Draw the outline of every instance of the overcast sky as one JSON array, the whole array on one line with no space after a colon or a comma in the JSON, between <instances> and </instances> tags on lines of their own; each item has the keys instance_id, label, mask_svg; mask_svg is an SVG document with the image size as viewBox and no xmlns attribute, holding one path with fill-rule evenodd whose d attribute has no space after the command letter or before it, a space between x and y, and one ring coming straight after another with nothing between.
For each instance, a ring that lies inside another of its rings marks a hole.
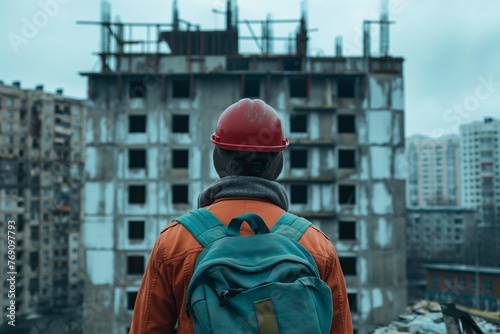
<instances>
[{"instance_id":1,"label":"overcast sky","mask_svg":"<svg viewBox=\"0 0 500 334\"><path fill-rule=\"evenodd\" d=\"M486 116L500 117L500 0L390 0L390 17L397 23L391 26L390 51L392 55L405 57L406 135L419 133L436 136L445 133L458 132L458 124L481 120ZM98 70L97 57L91 53L99 51L100 35L98 26L77 25L76 20L100 20L100 0L0 0L0 34L2 38L0 45L0 80L7 84L18 79L24 88L33 88L38 84L44 84L45 90L53 92L60 87L64 88L65 95L86 98L86 79L77 73L84 71ZM318 30L311 33L310 50L312 54L332 55L334 51L334 38L339 35L343 36L345 55L361 55L361 29L363 19L377 19L381 0L308 0L309 28ZM171 22L172 0L111 0L112 18L119 16L122 22L140 22L163 23ZM268 12L275 19L299 18L301 0L239 0L240 19L265 19ZM202 29L224 28L223 17L212 13L211 8L224 9L225 0L178 0L181 18L201 25ZM275 30L275 35L288 36L296 27L288 25ZM240 46L243 50L256 51L251 43ZM373 40L374 52L379 41ZM248 35L243 26L242 34Z\"/></svg>"}]
</instances>

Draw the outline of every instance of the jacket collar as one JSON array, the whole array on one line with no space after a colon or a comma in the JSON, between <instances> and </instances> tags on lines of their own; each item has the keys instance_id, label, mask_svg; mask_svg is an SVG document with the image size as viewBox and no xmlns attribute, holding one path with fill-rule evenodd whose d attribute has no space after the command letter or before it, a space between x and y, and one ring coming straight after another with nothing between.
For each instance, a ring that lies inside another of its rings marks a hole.
<instances>
[{"instance_id":1,"label":"jacket collar","mask_svg":"<svg viewBox=\"0 0 500 334\"><path fill-rule=\"evenodd\" d=\"M216 200L224 198L247 198L267 200L282 208L283 210L288 211L288 200L286 192L282 185L275 181L271 181L259 177L245 176L228 176L220 179L211 184L208 188L201 193L198 198L198 207L205 207L213 204Z\"/></svg>"}]
</instances>

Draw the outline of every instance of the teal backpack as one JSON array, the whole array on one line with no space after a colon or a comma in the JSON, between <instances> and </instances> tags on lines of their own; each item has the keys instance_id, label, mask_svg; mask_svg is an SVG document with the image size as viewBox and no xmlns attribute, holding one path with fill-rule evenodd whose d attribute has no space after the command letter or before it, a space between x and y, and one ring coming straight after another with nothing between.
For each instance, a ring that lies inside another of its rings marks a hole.
<instances>
[{"instance_id":1,"label":"teal backpack","mask_svg":"<svg viewBox=\"0 0 500 334\"><path fill-rule=\"evenodd\" d=\"M283 213L270 232L261 217L254 213L247 213L233 218L227 228L207 209L197 209L177 219L205 248L197 258L193 275L188 287L186 302L188 315L194 320L195 333L211 333L220 334L251 333L271 334L278 333L301 333L306 334L329 333L333 314L331 290L319 276L317 265L310 253L298 241L307 228L312 224L308 221L289 213ZM240 226L246 221L256 235L240 236Z\"/></svg>"}]
</instances>

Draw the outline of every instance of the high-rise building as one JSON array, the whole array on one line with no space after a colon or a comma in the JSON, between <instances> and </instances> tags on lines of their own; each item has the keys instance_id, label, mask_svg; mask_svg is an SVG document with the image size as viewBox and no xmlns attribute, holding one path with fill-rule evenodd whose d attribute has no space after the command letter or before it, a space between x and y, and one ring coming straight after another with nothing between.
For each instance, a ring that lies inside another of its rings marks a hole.
<instances>
[{"instance_id":1,"label":"high-rise building","mask_svg":"<svg viewBox=\"0 0 500 334\"><path fill-rule=\"evenodd\" d=\"M485 118L483 122L478 121L460 126L462 157L461 166L463 202L465 206L478 209L480 223L478 228L481 240L480 255L481 265L500 265L500 221L500 150L499 146L500 136L500 120L492 118Z\"/></svg>"},{"instance_id":2,"label":"high-rise building","mask_svg":"<svg viewBox=\"0 0 500 334\"><path fill-rule=\"evenodd\" d=\"M15 249L14 265L2 260L2 282L0 286L2 321L6 321L5 312L10 300L6 298L8 286L3 278L6 272L15 272L15 294L16 316L57 309L65 309L82 304L82 273L79 253L82 192L84 138L85 101L64 97L61 89L55 94L44 92L42 85L33 90L21 89L18 81L11 86L0 84L0 225L1 259L7 259L7 221L15 221L11 244Z\"/></svg>"},{"instance_id":3,"label":"high-rise building","mask_svg":"<svg viewBox=\"0 0 500 334\"><path fill-rule=\"evenodd\" d=\"M336 246L346 280L354 327L358 333L367 333L378 324L388 322L406 308L405 243L405 194L404 151L404 87L402 58L387 56L344 57L339 53L335 56L311 57L307 51L308 34L305 18L295 20L299 27L294 38L288 39L288 52L273 53L272 19L266 21L260 54L243 54L239 49L240 39L235 6L228 0L226 30L204 31L179 19L176 7L171 30L157 30L158 24L145 25L153 40L131 44L128 32L135 27L125 23L102 25L104 38L100 71L83 73L88 78L89 104L87 123L86 176L86 197L83 240L86 263L84 312L89 315L84 324L84 333L125 333L130 323L136 296L150 251L161 229L174 219L197 206L197 194L219 177L212 166L213 145L209 140L220 114L226 107L244 97L263 99L280 113L291 143L285 154L284 169L279 181L289 193L290 211L306 217L325 232ZM114 53L112 36L120 36ZM103 22L109 15L109 8L104 8ZM141 53L133 50L142 44Z\"/></svg>"},{"instance_id":4,"label":"high-rise building","mask_svg":"<svg viewBox=\"0 0 500 334\"><path fill-rule=\"evenodd\" d=\"M449 135L438 138L433 138L420 135L415 135L408 138L406 142L407 150L408 173L407 178L407 205L414 207L439 206L461 206L461 197L460 148L460 140L458 135Z\"/></svg>"}]
</instances>

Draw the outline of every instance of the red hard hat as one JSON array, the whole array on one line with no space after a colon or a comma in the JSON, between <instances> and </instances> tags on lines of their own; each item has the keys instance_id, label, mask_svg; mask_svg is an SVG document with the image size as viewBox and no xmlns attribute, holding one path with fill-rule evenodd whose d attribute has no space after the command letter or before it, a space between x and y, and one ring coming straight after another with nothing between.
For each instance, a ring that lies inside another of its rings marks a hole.
<instances>
[{"instance_id":1,"label":"red hard hat","mask_svg":"<svg viewBox=\"0 0 500 334\"><path fill-rule=\"evenodd\" d=\"M284 136L283 127L280 119L276 111L270 106L260 99L252 99L245 98L229 106L221 115L218 121L215 133L211 135L211 141L216 145L224 149L240 151L275 152L283 151L288 146L289 142L288 138Z\"/></svg>"}]
</instances>

